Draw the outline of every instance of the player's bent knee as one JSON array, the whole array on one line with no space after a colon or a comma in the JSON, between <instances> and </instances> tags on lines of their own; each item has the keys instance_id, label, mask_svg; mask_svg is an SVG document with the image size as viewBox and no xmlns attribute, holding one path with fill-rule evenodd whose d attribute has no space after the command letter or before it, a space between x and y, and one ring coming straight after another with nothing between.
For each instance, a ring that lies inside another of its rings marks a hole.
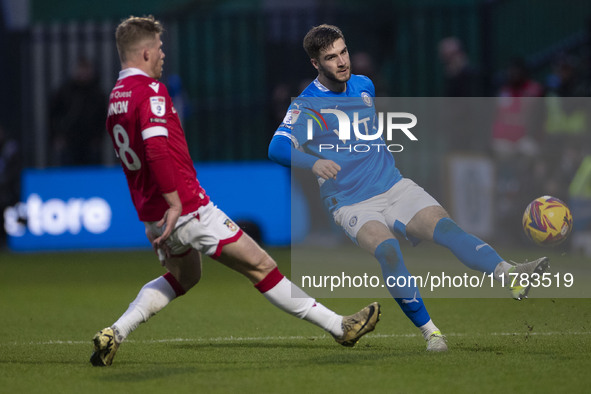
<instances>
[{"instance_id":1,"label":"player's bent knee","mask_svg":"<svg viewBox=\"0 0 591 394\"><path fill-rule=\"evenodd\" d=\"M363 225L357 234L357 241L360 247L370 252L370 253L374 253L375 250L380 244L389 239L395 239L394 234L383 224L379 222L375 221L369 221Z\"/></svg>"},{"instance_id":2,"label":"player's bent knee","mask_svg":"<svg viewBox=\"0 0 591 394\"><path fill-rule=\"evenodd\" d=\"M201 272L197 273L194 273L185 277L181 284L186 292L189 290L193 287L198 284L201 278Z\"/></svg>"},{"instance_id":3,"label":"player's bent knee","mask_svg":"<svg viewBox=\"0 0 591 394\"><path fill-rule=\"evenodd\" d=\"M434 240L439 243L437 238L444 236L453 235L460 235L464 233L464 232L452 219L448 217L444 217L439 220L436 225L434 231Z\"/></svg>"},{"instance_id":4,"label":"player's bent knee","mask_svg":"<svg viewBox=\"0 0 591 394\"><path fill-rule=\"evenodd\" d=\"M275 262L268 253L246 234L241 237L240 241L242 246L241 255L251 271L262 273L268 273L276 267L276 263Z\"/></svg>"},{"instance_id":5,"label":"player's bent knee","mask_svg":"<svg viewBox=\"0 0 591 394\"><path fill-rule=\"evenodd\" d=\"M266 252L261 250L262 253L251 260L246 268L244 273L253 283L257 283L264 279L270 272L277 267L275 262Z\"/></svg>"},{"instance_id":6,"label":"player's bent knee","mask_svg":"<svg viewBox=\"0 0 591 394\"><path fill-rule=\"evenodd\" d=\"M202 273L201 264L201 258L199 254L196 250L192 249L187 255L179 257L174 257L167 260L166 267L176 279L184 290L187 291L196 285L200 281Z\"/></svg>"},{"instance_id":7,"label":"player's bent knee","mask_svg":"<svg viewBox=\"0 0 591 394\"><path fill-rule=\"evenodd\" d=\"M376 249L374 253L375 256L382 266L382 268L386 268L395 269L402 260L402 256L400 248L399 243L396 239L390 239L381 243Z\"/></svg>"},{"instance_id":8,"label":"player's bent knee","mask_svg":"<svg viewBox=\"0 0 591 394\"><path fill-rule=\"evenodd\" d=\"M174 270L170 270L170 271L181 286L185 292L187 292L196 285L198 284L201 278L201 271Z\"/></svg>"}]
</instances>

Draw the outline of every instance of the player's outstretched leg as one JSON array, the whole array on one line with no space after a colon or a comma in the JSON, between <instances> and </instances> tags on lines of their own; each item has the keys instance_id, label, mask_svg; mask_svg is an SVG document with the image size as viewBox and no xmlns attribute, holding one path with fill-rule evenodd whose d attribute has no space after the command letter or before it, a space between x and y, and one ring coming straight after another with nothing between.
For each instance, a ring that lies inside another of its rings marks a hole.
<instances>
[{"instance_id":1,"label":"player's outstretched leg","mask_svg":"<svg viewBox=\"0 0 591 394\"><path fill-rule=\"evenodd\" d=\"M447 351L447 346L446 341L440 330L433 323L426 309L419 291L415 284L410 278L410 274L405 266L399 244L397 240L392 238L383 242L376 248L375 255L381 266L385 284L389 283L390 278L405 278L407 286L403 287L395 286L388 286L389 291L407 317L420 329L427 343L427 351Z\"/></svg>"},{"instance_id":2,"label":"player's outstretched leg","mask_svg":"<svg viewBox=\"0 0 591 394\"><path fill-rule=\"evenodd\" d=\"M481 272L494 273L498 265L504 261L492 247L483 241L473 235L467 233L462 229L450 218L441 218L436 225L433 234L433 238L434 242L447 248L465 265L470 268ZM507 269L512 266L506 263Z\"/></svg>"},{"instance_id":3,"label":"player's outstretched leg","mask_svg":"<svg viewBox=\"0 0 591 394\"><path fill-rule=\"evenodd\" d=\"M314 324L331 334L339 344L349 347L354 346L362 336L374 330L380 316L380 306L376 301L355 314L350 316L342 316L329 309L311 297L281 274L278 268L274 267L261 281L254 285L268 301L285 312Z\"/></svg>"},{"instance_id":4,"label":"player's outstretched leg","mask_svg":"<svg viewBox=\"0 0 591 394\"><path fill-rule=\"evenodd\" d=\"M377 303L372 304L354 315L344 317L327 308L308 295L301 289L281 274L274 260L255 242L247 234L243 234L237 241L224 246L218 260L222 263L242 274L252 281L255 287L267 300L280 309L292 315L316 325L323 329L332 335L336 341L346 346L352 346L365 334L372 331L379 320L380 309Z\"/></svg>"},{"instance_id":5,"label":"player's outstretched leg","mask_svg":"<svg viewBox=\"0 0 591 394\"><path fill-rule=\"evenodd\" d=\"M548 258L543 257L531 262L515 265L510 264L503 259L491 246L473 235L467 233L458 226L454 221L449 218L443 218L437 223L433 235L434 242L447 248L463 263L468 267L472 269L487 273L493 273L495 279L507 284L513 298L519 300L526 298L531 286L526 278L535 273L541 274L549 269L549 263ZM523 280L524 286L512 280L517 272Z\"/></svg>"}]
</instances>

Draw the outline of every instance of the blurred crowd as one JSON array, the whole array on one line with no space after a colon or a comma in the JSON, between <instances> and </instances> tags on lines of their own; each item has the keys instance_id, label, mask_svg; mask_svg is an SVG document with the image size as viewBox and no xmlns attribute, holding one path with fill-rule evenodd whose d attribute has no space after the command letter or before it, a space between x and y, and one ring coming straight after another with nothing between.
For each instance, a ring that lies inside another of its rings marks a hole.
<instances>
[{"instance_id":1,"label":"blurred crowd","mask_svg":"<svg viewBox=\"0 0 591 394\"><path fill-rule=\"evenodd\" d=\"M446 37L439 42L437 50L442 67L444 80L442 96L451 98L443 111L447 127L443 127L447 156L485 157L494 167L494 225L497 241L508 243L522 242L524 238L521 221L525 207L535 198L544 195L552 195L574 206L580 212L580 205L591 205L591 175L584 177L587 173L591 174L591 158L585 163L585 157L591 157L591 106L588 100L591 95L591 65L586 54L558 53L547 71L536 70L541 76L539 80L533 77L531 67L523 57L513 57L496 76L484 75L471 61L460 40L455 37ZM291 85L285 82L275 85L271 95L271 128L276 127L284 117L292 96L298 95L312 79L306 79ZM390 95L374 59L367 52L355 52L350 55L353 73L369 76L375 82L377 97ZM312 218L323 214L322 207L314 205L314 196L309 197ZM325 227L311 230L319 234L326 233L328 224L319 221L312 224ZM576 214L576 222L591 231L588 220ZM448 180L446 184L427 186L432 189L452 187ZM440 196L445 204L449 193L441 191ZM303 180L307 177L296 170L293 175Z\"/></svg>"},{"instance_id":2,"label":"blurred crowd","mask_svg":"<svg viewBox=\"0 0 591 394\"><path fill-rule=\"evenodd\" d=\"M517 231L521 226L515 226L529 200L537 196L548 194L564 200L591 200L590 181L582 175L573 183L576 174L585 174L585 158L591 156L591 116L589 107L582 98L591 96L591 72L590 55L584 51L557 54L548 75L540 75L540 69L530 70L531 66L524 58L514 57L497 76L486 75L473 63L457 37L448 37L441 40L434 52L441 62L444 81L442 97L462 98L496 97L490 127L482 129L474 111L449 111L450 122L464 126L448 128L445 137L448 147L453 147L453 153L477 154L485 156L494 162L496 191L495 199L496 225ZM107 95L95 73L93 63L85 58L79 58L69 80L48 96L49 103L50 163L57 166L105 164L106 150L104 126L107 100ZM0 129L0 208L18 201L21 159L19 142ZM310 65L310 78L278 83L270 89L267 129L262 131L271 134L283 118L292 96L297 96L315 76ZM380 66L369 53L356 51L351 54L353 73L369 76L375 84L377 97L391 95ZM170 89L182 114L190 115L189 99L183 91L181 79L173 75L169 80ZM509 240L520 239L509 231L501 233ZM537 72L538 78L532 77L532 71Z\"/></svg>"},{"instance_id":3,"label":"blurred crowd","mask_svg":"<svg viewBox=\"0 0 591 394\"><path fill-rule=\"evenodd\" d=\"M79 58L71 76L50 98L50 117L51 163L58 166L69 166L99 164L102 159L103 140L105 136L105 116L107 109L107 96L101 87L95 73L93 64L87 58Z\"/></svg>"},{"instance_id":4,"label":"blurred crowd","mask_svg":"<svg viewBox=\"0 0 591 394\"><path fill-rule=\"evenodd\" d=\"M552 195L574 206L581 214L588 210L581 207L591 205L591 182L589 162L584 159L591 156L591 107L588 100L591 95L591 66L588 52L577 54L560 53L554 58L550 74L540 81L532 77L528 64L523 57L514 57L498 77L495 87L496 102L489 130L475 132L474 128L458 128L459 134L450 133L453 146L460 147L467 153L479 153L491 157L495 166L495 225L506 230L497 233L507 242L514 242L523 236L516 222L520 220L527 204L536 197L543 195ZM468 56L457 38L449 37L439 43L439 55L445 70L445 97L472 97L487 96L486 85L478 70L471 65ZM580 224L583 230L591 230L587 214L575 215L576 225Z\"/></svg>"}]
</instances>

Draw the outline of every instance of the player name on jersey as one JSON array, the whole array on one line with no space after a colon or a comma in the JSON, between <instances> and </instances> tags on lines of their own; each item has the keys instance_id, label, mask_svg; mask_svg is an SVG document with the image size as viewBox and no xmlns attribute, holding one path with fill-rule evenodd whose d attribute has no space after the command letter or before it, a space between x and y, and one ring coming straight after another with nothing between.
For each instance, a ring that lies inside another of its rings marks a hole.
<instances>
[{"instance_id":1,"label":"player name on jersey","mask_svg":"<svg viewBox=\"0 0 591 394\"><path fill-rule=\"evenodd\" d=\"M109 104L108 113L109 116L114 115L126 113L128 112L129 105L129 101L125 100L127 101L119 101L113 102Z\"/></svg>"}]
</instances>

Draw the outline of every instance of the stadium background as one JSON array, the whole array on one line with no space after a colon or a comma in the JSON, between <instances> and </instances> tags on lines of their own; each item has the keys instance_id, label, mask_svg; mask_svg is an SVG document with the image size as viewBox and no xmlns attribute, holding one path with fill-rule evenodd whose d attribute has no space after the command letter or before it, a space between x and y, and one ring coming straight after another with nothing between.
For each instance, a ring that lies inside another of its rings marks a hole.
<instances>
[{"instance_id":1,"label":"stadium background","mask_svg":"<svg viewBox=\"0 0 591 394\"><path fill-rule=\"evenodd\" d=\"M590 391L591 305L589 301L590 259L570 251L572 244L550 249L536 248L521 239L521 202L517 202L511 225L496 224L492 236L502 255L520 261L547 253L552 262L552 273L572 273L583 294L580 299L544 296L536 291L528 301L515 302L501 289L489 300L466 292L462 298L428 298L428 309L446 336L451 350L444 354L427 354L422 337L388 296L378 297L383 313L378 328L352 349L340 347L321 330L277 311L240 275L204 258L204 277L199 286L142 325L121 348L112 368L92 368L88 362L92 335L121 314L143 284L164 272L150 250L62 251L21 253L0 249L0 393L145 393L174 391L178 393L341 393L353 390L366 392L481 393L581 393ZM113 41L113 28L124 16L152 13L165 21L166 81L174 74L180 76L187 104L185 122L192 154L209 193L228 185L214 184L216 171L225 171L233 183L255 179L250 170L272 171L279 180L282 168L266 161L266 146L287 104L272 94L287 89L287 98L298 93L301 80L315 77L300 44L307 27L324 21L342 26L353 54L365 50L375 61L377 78L385 95L424 97L444 95L443 68L436 53L439 39L454 34L464 42L472 64L481 71L489 96L496 96L508 60L516 54L525 56L535 79L544 84L553 78L555 59L565 53L577 59L581 87L589 86L589 2L570 0L502 0L328 1L300 0L289 6L278 0L248 1L145 1L2 0L0 23L0 125L19 146L21 163L38 194L40 183L56 207L85 191L96 186L101 177L119 177L100 183L102 190L117 190L129 205L125 181L109 147L103 148L104 155L96 165L63 168L54 163L48 125L52 93L71 76L80 53L92 60L105 95L111 88L119 67ZM397 158L406 173L439 197L447 201L439 170L450 151L448 135L431 135L412 148L419 160ZM452 254L425 243L414 249L403 243L403 253L411 271L426 269L462 274L467 271ZM352 313L375 299L329 298L319 301L340 313ZM268 248L283 273L290 274L292 254L288 248ZM579 161L560 172L563 182L552 188L571 200L569 188ZM349 258L377 269L376 263L358 248L340 245ZM556 145L556 157L540 156L537 161L559 169L561 156L577 159ZM231 208L245 206L245 192L225 195ZM529 193L509 182L499 195L517 192L520 200L529 200ZM309 253L322 262L341 263L332 253L323 255L311 244ZM118 237L127 240L143 231L128 205L130 220L138 227ZM583 204L591 199L588 179L582 178ZM261 217L269 217L267 202L253 205ZM53 235L46 240L45 248L64 249ZM491 138L487 130L479 130L479 139L486 149ZM575 136L572 140L587 154L591 144ZM514 179L515 168L505 169L508 181ZM84 226L101 226L101 221L91 220ZM502 235L517 234L513 243ZM478 153L490 160L490 151Z\"/></svg>"},{"instance_id":2,"label":"stadium background","mask_svg":"<svg viewBox=\"0 0 591 394\"><path fill-rule=\"evenodd\" d=\"M3 1L3 31L0 48L9 60L1 63L2 85L7 93L0 98L0 125L19 142L23 168L54 169L58 165L53 158L50 131L51 97L73 74L78 60L83 56L92 63L102 90L107 93L114 83L119 67L112 31L120 19L131 14L154 14L164 22L167 31L164 36L166 57L164 80L183 103L183 120L192 157L199 163L219 163L265 162L268 143L292 96L300 93L302 84L315 76L301 45L302 37L310 26L326 22L336 24L344 30L352 56L362 51L373 63L366 71L375 81L380 95L398 97L436 97L445 95L444 71L437 52L438 43L445 37L454 36L462 41L471 64L478 71L482 86L480 95L494 97L504 81L506 67L515 56L523 57L534 79L545 85L555 77L556 60L568 56L575 58L581 91L588 92L590 84L590 27L591 5L585 2L544 0L533 2L522 0L475 1L322 1L307 0L293 4L276 1L146 1L139 7L131 2L110 1L89 4L63 0L48 3L41 1ZM447 205L452 205L452 197L440 170L441 164L454 148L448 136L434 129L412 151L412 155L400 155L397 160L405 175L415 180ZM508 209L514 220L508 226L519 228L519 214L526 202L534 197L523 187L504 186L495 179L496 192L506 187L508 194L522 193L517 196L501 196L492 202L510 200ZM561 198L570 201L568 186L588 149L580 149L567 173L560 172L560 188L550 189ZM97 164L108 167L117 163L106 137ZM478 152L490 157L490 130L473 130L484 148ZM561 154L557 153L549 167L561 167ZM581 141L588 142L589 131L586 122ZM589 199L589 186L577 196ZM490 236L502 238L506 230ZM505 184L517 181L511 174ZM311 200L310 210L318 209Z\"/></svg>"}]
</instances>

